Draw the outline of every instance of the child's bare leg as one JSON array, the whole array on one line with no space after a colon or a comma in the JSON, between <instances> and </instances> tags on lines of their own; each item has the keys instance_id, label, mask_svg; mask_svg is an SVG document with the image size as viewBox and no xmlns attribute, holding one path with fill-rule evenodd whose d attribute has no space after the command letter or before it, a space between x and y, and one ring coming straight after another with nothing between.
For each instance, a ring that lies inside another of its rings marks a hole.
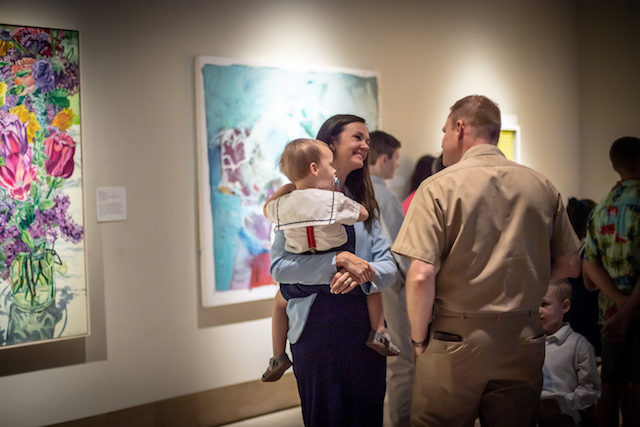
<instances>
[{"instance_id":1,"label":"child's bare leg","mask_svg":"<svg viewBox=\"0 0 640 427\"><path fill-rule=\"evenodd\" d=\"M262 382L269 382L276 381L281 378L284 373L292 364L288 356L285 352L286 343L288 328L288 317L286 313L287 302L282 295L280 291L278 291L274 300L272 312L272 335L273 357L269 360L269 365L262 377Z\"/></svg>"},{"instance_id":2,"label":"child's bare leg","mask_svg":"<svg viewBox=\"0 0 640 427\"><path fill-rule=\"evenodd\" d=\"M288 327L288 317L286 312L287 302L281 294L279 289L274 299L272 315L272 336L273 356L274 358L285 352Z\"/></svg>"},{"instance_id":3,"label":"child's bare leg","mask_svg":"<svg viewBox=\"0 0 640 427\"><path fill-rule=\"evenodd\" d=\"M366 296L371 328L372 330L367 340L367 345L383 356L395 356L401 352L391 341L390 337L385 330L383 304L382 295L379 293L374 293Z\"/></svg>"},{"instance_id":4,"label":"child's bare leg","mask_svg":"<svg viewBox=\"0 0 640 427\"><path fill-rule=\"evenodd\" d=\"M371 330L382 333L385 331L384 317L382 293L373 293L366 296L369 315L370 320Z\"/></svg>"}]
</instances>

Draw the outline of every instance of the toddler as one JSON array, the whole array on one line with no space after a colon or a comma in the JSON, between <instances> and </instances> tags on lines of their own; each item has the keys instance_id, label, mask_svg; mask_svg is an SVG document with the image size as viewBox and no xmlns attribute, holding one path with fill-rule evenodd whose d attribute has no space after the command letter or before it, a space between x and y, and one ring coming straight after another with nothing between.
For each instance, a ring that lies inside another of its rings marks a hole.
<instances>
[{"instance_id":1,"label":"toddler","mask_svg":"<svg viewBox=\"0 0 640 427\"><path fill-rule=\"evenodd\" d=\"M538 425L542 427L551 426L575 426L582 420L588 423L588 417L583 411L593 405L599 399L601 392L601 383L597 369L594 347L581 334L574 332L568 323L563 322L563 317L571 308L571 286L567 280L551 282L539 308L541 325L546 335L545 358L543 368L543 388L540 401Z\"/></svg>"},{"instance_id":2,"label":"toddler","mask_svg":"<svg viewBox=\"0 0 640 427\"><path fill-rule=\"evenodd\" d=\"M283 186L265 206L265 214L275 226L277 230L284 230L286 251L299 254L333 250L346 250L353 252L353 246L349 247L347 230L344 225L351 226L357 222L366 220L369 214L365 207L336 190L338 185L333 164L333 153L325 142L309 139L297 139L287 144L280 159L280 170L294 183ZM269 362L269 366L261 378L263 382L277 381L292 364L285 350L288 327L287 302L281 291L277 292L274 302L272 321L273 356ZM367 294L367 303L372 331L365 343L383 356L394 356L400 353L385 331L382 298L380 293ZM326 292L328 285L317 285L323 287ZM292 285L280 284L281 288Z\"/></svg>"}]
</instances>

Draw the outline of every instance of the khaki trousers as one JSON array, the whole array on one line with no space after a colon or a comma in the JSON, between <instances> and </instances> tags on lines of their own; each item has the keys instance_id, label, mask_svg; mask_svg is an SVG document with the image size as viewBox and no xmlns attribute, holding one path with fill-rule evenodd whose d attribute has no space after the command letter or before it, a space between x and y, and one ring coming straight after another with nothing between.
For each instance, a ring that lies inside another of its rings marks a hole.
<instances>
[{"instance_id":1,"label":"khaki trousers","mask_svg":"<svg viewBox=\"0 0 640 427\"><path fill-rule=\"evenodd\" d=\"M412 426L446 427L473 426L475 419L479 417L482 425L494 427L535 426L537 415L537 408L543 381L542 372L545 339L539 322L538 311L509 313L502 315L458 314L437 310L430 329L431 339L425 351L417 360L412 405ZM436 331L459 335L463 341L452 342L433 339Z\"/></svg>"},{"instance_id":2,"label":"khaki trousers","mask_svg":"<svg viewBox=\"0 0 640 427\"><path fill-rule=\"evenodd\" d=\"M415 367L414 363L413 348L411 344L411 330L407 310L406 294L404 282L398 281L382 292L385 318L388 332L393 342L401 351L400 355L387 358L387 392L389 419L391 423L390 427L406 427L410 426L411 402Z\"/></svg>"}]
</instances>

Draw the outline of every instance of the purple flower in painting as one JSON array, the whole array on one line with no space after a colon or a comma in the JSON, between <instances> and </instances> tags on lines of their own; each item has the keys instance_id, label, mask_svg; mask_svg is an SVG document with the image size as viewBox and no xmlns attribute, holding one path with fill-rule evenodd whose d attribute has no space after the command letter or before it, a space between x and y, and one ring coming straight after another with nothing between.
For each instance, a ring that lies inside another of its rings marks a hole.
<instances>
[{"instance_id":1,"label":"purple flower in painting","mask_svg":"<svg viewBox=\"0 0 640 427\"><path fill-rule=\"evenodd\" d=\"M3 251L6 257L6 265L7 269L10 267L13 260L19 252L29 252L29 246L17 237L19 236L17 234L15 238L5 244Z\"/></svg>"},{"instance_id":2,"label":"purple flower in painting","mask_svg":"<svg viewBox=\"0 0 640 427\"><path fill-rule=\"evenodd\" d=\"M5 102L2 108L8 110L18 105L19 99L20 98L16 95L7 95L5 99Z\"/></svg>"},{"instance_id":3,"label":"purple flower in painting","mask_svg":"<svg viewBox=\"0 0 640 427\"><path fill-rule=\"evenodd\" d=\"M54 91L55 87L55 80L53 71L51 65L48 61L44 60L38 60L33 64L32 69L32 76L35 82L36 86L42 89L43 92L47 92Z\"/></svg>"},{"instance_id":4,"label":"purple flower in painting","mask_svg":"<svg viewBox=\"0 0 640 427\"><path fill-rule=\"evenodd\" d=\"M48 242L53 243L57 239L58 235L56 228L59 228L63 238L68 241L75 243L79 242L83 239L84 235L83 227L78 225L68 213L70 202L68 195L59 195L54 198L55 205L50 209L43 211L36 211L34 223L32 225L30 231L37 233L37 237L46 237Z\"/></svg>"},{"instance_id":5,"label":"purple flower in painting","mask_svg":"<svg viewBox=\"0 0 640 427\"><path fill-rule=\"evenodd\" d=\"M68 90L69 96L71 96L77 93L79 84L79 77L78 68L76 63L71 63L66 66L65 71L56 72L56 86L60 88Z\"/></svg>"},{"instance_id":6,"label":"purple flower in painting","mask_svg":"<svg viewBox=\"0 0 640 427\"><path fill-rule=\"evenodd\" d=\"M21 46L35 54L41 54L42 49L50 45L49 40L49 31L44 29L21 27L12 32L13 37Z\"/></svg>"},{"instance_id":7,"label":"purple flower in painting","mask_svg":"<svg viewBox=\"0 0 640 427\"><path fill-rule=\"evenodd\" d=\"M18 154L22 155L26 154L28 146L27 133L26 125L20 121L19 117L15 114L3 114L0 118L0 155L6 158L13 154Z\"/></svg>"}]
</instances>

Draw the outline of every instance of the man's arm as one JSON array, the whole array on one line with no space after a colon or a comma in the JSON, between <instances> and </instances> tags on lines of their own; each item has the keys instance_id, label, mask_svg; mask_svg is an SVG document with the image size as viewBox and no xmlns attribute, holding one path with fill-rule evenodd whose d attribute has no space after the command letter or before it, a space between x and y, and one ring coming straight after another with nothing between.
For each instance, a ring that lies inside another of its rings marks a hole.
<instances>
[{"instance_id":1,"label":"man's arm","mask_svg":"<svg viewBox=\"0 0 640 427\"><path fill-rule=\"evenodd\" d=\"M602 330L602 335L604 339L613 342L619 342L623 341L629 329L630 324L635 321L637 321L640 316L640 278L636 283L630 296L626 297L621 306L618 306L619 311L608 319Z\"/></svg>"},{"instance_id":2,"label":"man's arm","mask_svg":"<svg viewBox=\"0 0 640 427\"><path fill-rule=\"evenodd\" d=\"M597 291L598 289L597 285L594 283L590 276L587 275L584 269L584 262L583 260L582 275L583 284L586 290L592 292Z\"/></svg>"},{"instance_id":3,"label":"man's arm","mask_svg":"<svg viewBox=\"0 0 640 427\"><path fill-rule=\"evenodd\" d=\"M431 321L433 307L435 296L435 271L433 265L414 258L412 260L408 271L406 285L407 307L408 314L411 326L411 334L413 342L425 342L427 337L429 325ZM426 346L419 348L415 348L415 355L416 357L423 353Z\"/></svg>"},{"instance_id":4,"label":"man's arm","mask_svg":"<svg viewBox=\"0 0 640 427\"><path fill-rule=\"evenodd\" d=\"M585 285L586 288L587 283L593 283L596 287L598 289L611 299L618 308L621 308L624 304L627 297L616 287L614 282L606 270L600 262L589 261L585 259L582 263L582 268Z\"/></svg>"},{"instance_id":5,"label":"man's arm","mask_svg":"<svg viewBox=\"0 0 640 427\"><path fill-rule=\"evenodd\" d=\"M551 275L550 280L558 280L568 278L574 278L580 276L580 257L578 251L574 251L558 257L552 258L551 263Z\"/></svg>"}]
</instances>

